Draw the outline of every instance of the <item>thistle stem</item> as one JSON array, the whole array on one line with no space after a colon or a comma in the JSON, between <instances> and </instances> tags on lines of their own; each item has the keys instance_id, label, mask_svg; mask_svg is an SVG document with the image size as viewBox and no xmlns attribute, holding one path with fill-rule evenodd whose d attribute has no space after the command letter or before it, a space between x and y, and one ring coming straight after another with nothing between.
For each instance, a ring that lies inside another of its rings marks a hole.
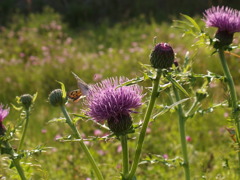
<instances>
[{"instance_id":1,"label":"thistle stem","mask_svg":"<svg viewBox=\"0 0 240 180\"><path fill-rule=\"evenodd\" d=\"M224 49L222 48L220 48L218 54L219 52L219 55L222 67L225 75L227 79L228 86L230 91L231 100L232 112L233 117L235 121L235 127L237 131L236 130L237 137L236 135L238 145L240 146L240 129L239 114L238 101L237 96L233 79L227 64L227 62L224 55ZM238 153L239 165L240 167L240 150Z\"/></svg>"},{"instance_id":2,"label":"thistle stem","mask_svg":"<svg viewBox=\"0 0 240 180\"><path fill-rule=\"evenodd\" d=\"M156 79L154 79L153 86L153 88L149 104L145 115L143 124L140 133L137 146L135 153L134 160L129 174L126 179L131 180L132 180L135 174L139 162L142 149L145 136L148 125L152 112L155 102L156 99L158 95L158 91L159 83L161 75L161 71L162 70L158 69Z\"/></svg>"},{"instance_id":3,"label":"thistle stem","mask_svg":"<svg viewBox=\"0 0 240 180\"><path fill-rule=\"evenodd\" d=\"M26 134L27 128L28 128L29 120L29 109L26 109L26 116L25 123L22 136L18 147L18 152L17 150L18 154L22 148L22 144L23 145Z\"/></svg>"},{"instance_id":4,"label":"thistle stem","mask_svg":"<svg viewBox=\"0 0 240 180\"><path fill-rule=\"evenodd\" d=\"M73 132L75 138L80 139L80 141L79 142L81 147L90 163L91 163L93 170L95 173L98 179L99 180L104 180L104 179L101 172L100 171L97 165L88 148L84 143L84 142L79 132L74 124L65 107L66 106L61 106L61 109L66 119L66 123L69 125Z\"/></svg>"},{"instance_id":5,"label":"thistle stem","mask_svg":"<svg viewBox=\"0 0 240 180\"><path fill-rule=\"evenodd\" d=\"M127 177L129 170L129 161L128 146L128 142L127 137L128 139L127 135L124 135L120 137L121 141L122 149L122 153L123 163L122 161L123 167L123 178Z\"/></svg>"},{"instance_id":6,"label":"thistle stem","mask_svg":"<svg viewBox=\"0 0 240 180\"><path fill-rule=\"evenodd\" d=\"M9 153L11 157L13 163L16 168L19 175L21 179L22 180L27 180L25 176L24 172L20 164L20 162L18 158L17 160L14 156L15 153L12 147L9 143L10 142L5 141L4 143L6 147L6 148L10 150Z\"/></svg>"},{"instance_id":7,"label":"thistle stem","mask_svg":"<svg viewBox=\"0 0 240 180\"><path fill-rule=\"evenodd\" d=\"M190 173L188 157L187 147L185 131L185 122L186 118L184 114L183 109L181 104L179 104L178 107L179 124L179 128L181 144L182 151L183 155L184 163L183 165L185 173L185 178L186 180L190 180ZM176 89L173 84L173 90L175 95L176 101L176 102L180 101L180 97L177 89Z\"/></svg>"}]
</instances>

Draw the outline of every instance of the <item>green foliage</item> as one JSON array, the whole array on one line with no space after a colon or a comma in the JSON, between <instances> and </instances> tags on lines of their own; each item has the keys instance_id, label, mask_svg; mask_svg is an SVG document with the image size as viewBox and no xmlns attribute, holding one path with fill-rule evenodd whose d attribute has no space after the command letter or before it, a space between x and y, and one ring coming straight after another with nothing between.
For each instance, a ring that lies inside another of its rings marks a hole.
<instances>
[{"instance_id":1,"label":"green foliage","mask_svg":"<svg viewBox=\"0 0 240 180\"><path fill-rule=\"evenodd\" d=\"M170 24L158 24L153 21L148 25L141 19L132 21L131 25L122 23L109 27L105 24L97 28L93 26L85 27L78 32L73 32L62 22L61 16L46 8L45 13L33 14L26 20L20 15L16 16L14 23L2 29L0 45L0 57L1 69L0 80L2 84L0 91L0 102L6 104L14 101L14 97L27 93L33 94L38 91L38 98L35 103L35 107L32 112L26 139L26 143L30 150L23 152L23 166L27 173L34 179L82 179L91 178L92 171L77 142L69 137L70 132L63 123L46 123L51 119L62 116L57 108L53 108L46 102L49 92L59 87L57 80L65 84L66 92L77 88L77 83L70 72L76 72L85 82L92 84L111 76L126 76L131 80L121 85L131 85L137 83L146 87L150 86L151 81L155 76L155 72L149 65L149 53L153 46L152 39L157 36L157 41L170 43L175 51L180 71L176 68L168 75L172 79L163 79L159 87L159 95L154 115L156 115L150 125L143 151L143 160L137 173L139 179L182 179L184 175L180 166L181 162L177 118L175 111L176 106L181 104L188 113L187 133L192 139L188 144L192 175L196 179L214 179L219 178L236 179L237 161L234 150L231 146L235 145L230 133L225 130L226 124L226 117L230 111L225 100L228 95L224 83L225 79L222 75L222 71L215 55L209 56L212 50L198 46L190 47L196 40L191 36L182 37L180 32L174 28L170 28ZM76 103L69 102L67 106L76 123L95 159L100 165L106 179L116 179L119 175L121 160L121 153L117 151L120 142L110 134L106 126L94 122L83 114L84 104L80 102ZM18 121L19 113L12 108L10 114L4 123L7 128L7 137L15 147L18 143L20 122ZM9 179L17 179L15 169L9 169L9 162L3 154L0 163L0 175ZM133 117L135 131L138 133L146 106L148 95L146 95L141 109ZM169 80L175 83L181 91L182 100L173 104L170 92L172 85ZM229 54L227 58L234 77L238 77L239 71L239 65L236 57ZM196 104L194 111L189 111L196 99L196 93L199 89L203 91L208 91L209 95ZM135 134L130 134L129 141L130 155L131 159L137 142ZM198 23L200 27L191 25L200 34L202 27L198 21L194 22L187 17L188 21L193 24ZM65 118L56 118L52 122L65 122ZM100 135L94 135L96 129L101 131ZM168 155L170 159L163 159L164 154ZM56 141L57 137L62 137L60 141ZM240 81L236 81L238 89ZM148 93L148 88L143 90ZM191 98L186 98L187 93ZM236 37L236 43L240 39ZM27 154L32 156L26 158ZM49 146L53 148L44 148Z\"/></svg>"}]
</instances>

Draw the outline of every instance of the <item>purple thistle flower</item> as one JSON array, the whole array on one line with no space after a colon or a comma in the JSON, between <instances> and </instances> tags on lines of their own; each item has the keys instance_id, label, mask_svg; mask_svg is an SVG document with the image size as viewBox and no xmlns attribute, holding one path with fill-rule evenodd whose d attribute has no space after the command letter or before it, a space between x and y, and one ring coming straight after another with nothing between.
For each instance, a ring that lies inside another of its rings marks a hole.
<instances>
[{"instance_id":1,"label":"purple thistle flower","mask_svg":"<svg viewBox=\"0 0 240 180\"><path fill-rule=\"evenodd\" d=\"M0 105L0 135L4 135L4 134L6 130L3 124L3 121L5 118L9 113L9 108L5 109L3 109L3 105Z\"/></svg>"},{"instance_id":2,"label":"purple thistle flower","mask_svg":"<svg viewBox=\"0 0 240 180\"><path fill-rule=\"evenodd\" d=\"M222 6L222 7L216 6L218 7L213 7L209 9L206 10L204 14L204 22L205 20L207 26L210 27L216 27L219 29L218 30L215 37L220 41L222 46L231 44L233 39L233 34L236 32L240 32L240 11L227 7Z\"/></svg>"},{"instance_id":3,"label":"purple thistle flower","mask_svg":"<svg viewBox=\"0 0 240 180\"><path fill-rule=\"evenodd\" d=\"M226 31L229 33L231 33L240 32L240 11L227 7L221 6L223 7L216 6L218 7L213 7L209 9L206 10L204 14L206 25L212 27L217 27L218 29L218 31Z\"/></svg>"},{"instance_id":4,"label":"purple thistle flower","mask_svg":"<svg viewBox=\"0 0 240 180\"><path fill-rule=\"evenodd\" d=\"M89 111L86 113L98 122L102 122L107 120L109 128L116 134L121 134L130 129L132 125L132 121L129 113L133 113L135 111L131 110L141 106L142 93L142 89L137 85L125 86L119 87L117 86L127 81L129 79L122 77L118 78L111 78L104 80L96 85L92 86L87 97L87 103L89 107Z\"/></svg>"}]
</instances>

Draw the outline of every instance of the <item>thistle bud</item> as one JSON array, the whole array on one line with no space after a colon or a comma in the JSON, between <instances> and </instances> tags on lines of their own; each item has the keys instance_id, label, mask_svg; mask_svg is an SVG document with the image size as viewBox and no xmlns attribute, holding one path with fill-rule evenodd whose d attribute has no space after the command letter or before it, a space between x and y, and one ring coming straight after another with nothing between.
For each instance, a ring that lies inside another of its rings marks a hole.
<instances>
[{"instance_id":1,"label":"thistle bud","mask_svg":"<svg viewBox=\"0 0 240 180\"><path fill-rule=\"evenodd\" d=\"M233 40L233 33L230 33L226 31L218 31L215 36L216 40L217 39L214 43L214 48L218 49L224 46L227 46L231 44Z\"/></svg>"},{"instance_id":2,"label":"thistle bud","mask_svg":"<svg viewBox=\"0 0 240 180\"><path fill-rule=\"evenodd\" d=\"M52 91L49 95L49 101L51 105L56 106L60 106L64 105L67 101L66 97L64 100L63 95L63 94L61 89L56 89Z\"/></svg>"},{"instance_id":3,"label":"thistle bud","mask_svg":"<svg viewBox=\"0 0 240 180\"><path fill-rule=\"evenodd\" d=\"M33 100L33 96L32 96L29 94L25 94L20 97L20 101L25 109L29 109L29 108L32 104Z\"/></svg>"},{"instance_id":4,"label":"thistle bud","mask_svg":"<svg viewBox=\"0 0 240 180\"><path fill-rule=\"evenodd\" d=\"M150 61L153 67L159 69L166 69L172 67L172 65L174 61L174 53L172 47L166 43L160 43L158 44L157 44L152 52L151 51L150 57Z\"/></svg>"},{"instance_id":5,"label":"thistle bud","mask_svg":"<svg viewBox=\"0 0 240 180\"><path fill-rule=\"evenodd\" d=\"M125 115L121 114L117 117L113 118L113 117L107 120L108 124L108 126L113 133L118 136L127 134L131 129L132 127L132 119L130 115L128 114Z\"/></svg>"}]
</instances>

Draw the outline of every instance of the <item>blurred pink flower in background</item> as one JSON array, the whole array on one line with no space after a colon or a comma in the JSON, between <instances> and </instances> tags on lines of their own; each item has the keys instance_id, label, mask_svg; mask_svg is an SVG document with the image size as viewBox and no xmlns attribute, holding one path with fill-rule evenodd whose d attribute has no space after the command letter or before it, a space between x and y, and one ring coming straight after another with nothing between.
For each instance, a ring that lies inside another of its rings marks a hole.
<instances>
[{"instance_id":1,"label":"blurred pink flower in background","mask_svg":"<svg viewBox=\"0 0 240 180\"><path fill-rule=\"evenodd\" d=\"M192 140L193 139L189 136L186 136L186 140L187 142L191 142Z\"/></svg>"},{"instance_id":2,"label":"blurred pink flower in background","mask_svg":"<svg viewBox=\"0 0 240 180\"><path fill-rule=\"evenodd\" d=\"M94 131L94 135L97 136L101 136L103 133L101 130L97 129L95 130Z\"/></svg>"},{"instance_id":3,"label":"blurred pink flower in background","mask_svg":"<svg viewBox=\"0 0 240 180\"><path fill-rule=\"evenodd\" d=\"M47 130L46 129L42 129L41 132L42 134L46 134L47 132Z\"/></svg>"},{"instance_id":4,"label":"blurred pink flower in background","mask_svg":"<svg viewBox=\"0 0 240 180\"><path fill-rule=\"evenodd\" d=\"M119 153L122 152L122 146L120 144L117 149L118 154Z\"/></svg>"},{"instance_id":5,"label":"blurred pink flower in background","mask_svg":"<svg viewBox=\"0 0 240 180\"><path fill-rule=\"evenodd\" d=\"M63 137L59 134L57 134L54 138L55 142L56 141L61 138Z\"/></svg>"},{"instance_id":6,"label":"blurred pink flower in background","mask_svg":"<svg viewBox=\"0 0 240 180\"><path fill-rule=\"evenodd\" d=\"M166 154L165 153L162 157L165 159L168 159L168 155Z\"/></svg>"}]
</instances>

